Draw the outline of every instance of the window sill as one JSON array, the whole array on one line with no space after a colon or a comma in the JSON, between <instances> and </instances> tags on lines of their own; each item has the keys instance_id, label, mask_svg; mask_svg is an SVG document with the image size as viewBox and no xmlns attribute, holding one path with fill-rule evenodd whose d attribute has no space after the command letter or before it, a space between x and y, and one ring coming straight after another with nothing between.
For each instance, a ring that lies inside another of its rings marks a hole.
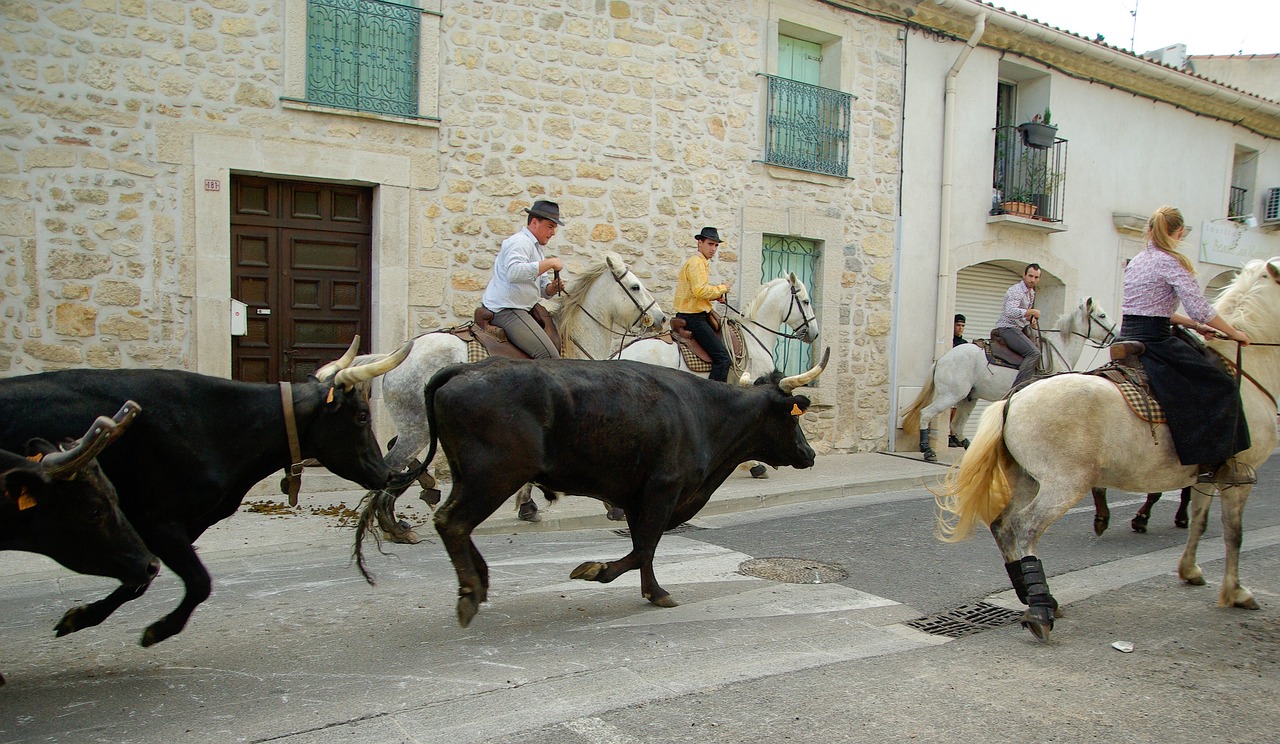
<instances>
[{"instance_id":1,"label":"window sill","mask_svg":"<svg viewBox=\"0 0 1280 744\"><path fill-rule=\"evenodd\" d=\"M440 118L430 117L411 117L355 110L307 102L302 100L281 97L281 104L284 109L296 110L391 122L438 129L441 123Z\"/></svg>"},{"instance_id":2,"label":"window sill","mask_svg":"<svg viewBox=\"0 0 1280 744\"><path fill-rule=\"evenodd\" d=\"M776 165L762 161L756 161L764 164L767 175L779 179L801 181L821 185L842 186L853 178L844 177Z\"/></svg>"},{"instance_id":3,"label":"window sill","mask_svg":"<svg viewBox=\"0 0 1280 744\"><path fill-rule=\"evenodd\" d=\"M991 224L1002 223L1016 227L1029 229L1048 234L1065 232L1069 229L1064 223L1019 216L1011 214L1002 214L992 215L988 214L986 223Z\"/></svg>"}]
</instances>

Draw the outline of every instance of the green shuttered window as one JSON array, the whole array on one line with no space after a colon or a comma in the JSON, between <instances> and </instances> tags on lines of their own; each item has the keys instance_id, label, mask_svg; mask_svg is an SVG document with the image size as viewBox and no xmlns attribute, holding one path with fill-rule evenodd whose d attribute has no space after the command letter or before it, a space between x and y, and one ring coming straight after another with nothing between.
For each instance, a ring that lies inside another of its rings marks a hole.
<instances>
[{"instance_id":1,"label":"green shuttered window","mask_svg":"<svg viewBox=\"0 0 1280 744\"><path fill-rule=\"evenodd\" d=\"M421 11L406 4L381 0L308 0L307 98L309 102L356 110L412 117L418 113L419 41Z\"/></svg>"},{"instance_id":2,"label":"green shuttered window","mask_svg":"<svg viewBox=\"0 0 1280 744\"><path fill-rule=\"evenodd\" d=\"M818 252L816 242L789 237L765 235L763 240L761 284L792 273L804 284L810 295L811 302L815 308L819 306L819 298L815 286ZM810 345L800 341L779 336L774 345L775 368L788 375L800 374L810 368ZM782 328L786 333L791 333L791 328Z\"/></svg>"}]
</instances>

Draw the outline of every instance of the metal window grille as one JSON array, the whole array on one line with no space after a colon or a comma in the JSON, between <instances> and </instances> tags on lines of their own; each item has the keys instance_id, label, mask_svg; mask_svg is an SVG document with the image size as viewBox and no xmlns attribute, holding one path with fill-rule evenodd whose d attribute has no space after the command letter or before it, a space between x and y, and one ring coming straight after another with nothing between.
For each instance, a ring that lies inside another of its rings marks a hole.
<instances>
[{"instance_id":1,"label":"metal window grille","mask_svg":"<svg viewBox=\"0 0 1280 744\"><path fill-rule=\"evenodd\" d=\"M1248 209L1248 190L1242 187L1232 186L1230 190L1228 213L1228 217L1232 218L1245 216L1250 213Z\"/></svg>"},{"instance_id":2,"label":"metal window grille","mask_svg":"<svg viewBox=\"0 0 1280 744\"><path fill-rule=\"evenodd\" d=\"M766 141L765 161L771 164L845 177L848 170L852 94L767 74Z\"/></svg>"},{"instance_id":3,"label":"metal window grille","mask_svg":"<svg viewBox=\"0 0 1280 744\"><path fill-rule=\"evenodd\" d=\"M814 241L781 236L765 236L763 243L761 284L793 272L809 291L811 303L814 308L819 307L819 299L816 293L816 283L818 251ZM795 339L790 339L778 336L774 344L774 356L775 368L788 375L794 375L808 370L811 364L810 345ZM757 335L768 336L767 332L757 331ZM790 327L778 329L790 332ZM767 344L767 338L760 338Z\"/></svg>"},{"instance_id":4,"label":"metal window grille","mask_svg":"<svg viewBox=\"0 0 1280 744\"><path fill-rule=\"evenodd\" d=\"M995 158L993 172L993 193L992 214L1016 214L1052 222L1062 222L1064 213L1066 178L1067 140L1055 137L1054 144L1047 148L1033 147L1025 143L1016 126L995 127Z\"/></svg>"},{"instance_id":5,"label":"metal window grille","mask_svg":"<svg viewBox=\"0 0 1280 744\"><path fill-rule=\"evenodd\" d=\"M308 0L307 101L336 107L394 115L415 116L418 108L419 28L421 13L419 9L381 0Z\"/></svg>"}]
</instances>

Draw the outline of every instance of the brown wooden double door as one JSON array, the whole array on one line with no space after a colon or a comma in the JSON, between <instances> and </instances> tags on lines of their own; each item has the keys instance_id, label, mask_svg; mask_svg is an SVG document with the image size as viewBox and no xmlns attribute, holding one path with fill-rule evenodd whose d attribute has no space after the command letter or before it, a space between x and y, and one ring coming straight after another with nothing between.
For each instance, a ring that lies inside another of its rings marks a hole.
<instances>
[{"instance_id":1,"label":"brown wooden double door","mask_svg":"<svg viewBox=\"0 0 1280 744\"><path fill-rule=\"evenodd\" d=\"M303 381L324 364L339 357L358 333L361 353L368 353L371 327L371 276L372 190L367 188L242 176L231 177L232 298L247 304L247 335L232 337L233 379L256 382Z\"/></svg>"}]
</instances>

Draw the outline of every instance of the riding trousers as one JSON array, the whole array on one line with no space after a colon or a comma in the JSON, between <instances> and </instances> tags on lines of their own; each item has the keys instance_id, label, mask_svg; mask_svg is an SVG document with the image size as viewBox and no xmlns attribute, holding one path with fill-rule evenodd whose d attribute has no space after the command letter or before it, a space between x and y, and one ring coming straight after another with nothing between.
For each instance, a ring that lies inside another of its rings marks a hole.
<instances>
[{"instance_id":1,"label":"riding trousers","mask_svg":"<svg viewBox=\"0 0 1280 744\"><path fill-rule=\"evenodd\" d=\"M503 329L509 341L534 359L558 358L560 354L543 329L527 310L515 308L508 308L496 312L490 323Z\"/></svg>"},{"instance_id":2,"label":"riding trousers","mask_svg":"<svg viewBox=\"0 0 1280 744\"><path fill-rule=\"evenodd\" d=\"M694 340L706 350L711 358L712 366L708 378L714 381L726 382L731 362L730 356L719 334L713 330L705 313L677 313L677 317L686 320L686 329L692 333Z\"/></svg>"},{"instance_id":3,"label":"riding trousers","mask_svg":"<svg viewBox=\"0 0 1280 744\"><path fill-rule=\"evenodd\" d=\"M1041 356L1040 351L1027 335L1017 328L1007 327L998 327L993 330L1005 342L1011 350L1024 356L1012 386L1015 391L1024 383L1033 377Z\"/></svg>"},{"instance_id":4,"label":"riding trousers","mask_svg":"<svg viewBox=\"0 0 1280 744\"><path fill-rule=\"evenodd\" d=\"M1139 358L1148 377L1152 394L1164 410L1175 448L1182 465L1215 465L1250 447L1249 432L1235 380L1213 361L1185 340L1173 334L1168 317L1124 315L1119 340L1140 340L1147 348Z\"/></svg>"}]
</instances>

